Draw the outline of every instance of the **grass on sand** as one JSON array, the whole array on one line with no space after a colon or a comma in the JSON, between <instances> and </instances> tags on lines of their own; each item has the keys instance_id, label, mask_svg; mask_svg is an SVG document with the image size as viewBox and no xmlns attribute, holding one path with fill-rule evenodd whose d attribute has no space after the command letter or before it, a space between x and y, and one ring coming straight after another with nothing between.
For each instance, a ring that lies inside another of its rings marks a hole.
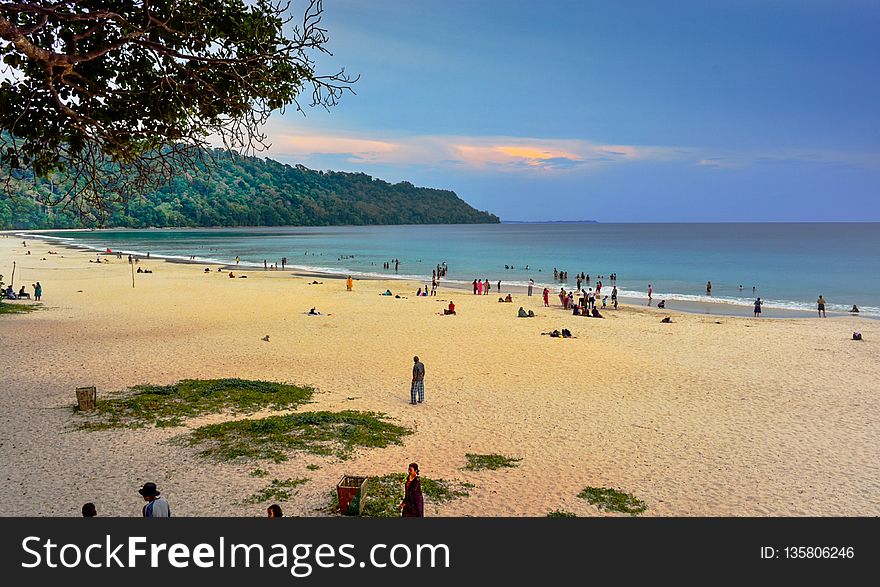
<instances>
[{"instance_id":1,"label":"grass on sand","mask_svg":"<svg viewBox=\"0 0 880 587\"><path fill-rule=\"evenodd\" d=\"M562 510L557 509L548 513L546 517L551 518L577 518L576 514Z\"/></svg>"},{"instance_id":2,"label":"grass on sand","mask_svg":"<svg viewBox=\"0 0 880 587\"><path fill-rule=\"evenodd\" d=\"M647 507L645 502L627 493L611 488L602 488L588 487L578 494L579 498L584 499L602 511L607 511L625 513L635 516L646 511Z\"/></svg>"},{"instance_id":3,"label":"grass on sand","mask_svg":"<svg viewBox=\"0 0 880 587\"><path fill-rule=\"evenodd\" d=\"M5 302L0 302L0 315L7 314L13 314L28 313L37 310L39 306L31 304L12 304Z\"/></svg>"},{"instance_id":4,"label":"grass on sand","mask_svg":"<svg viewBox=\"0 0 880 587\"><path fill-rule=\"evenodd\" d=\"M309 412L232 421L203 426L194 430L189 437L189 445L203 445L202 456L227 461L239 458L270 459L276 462L287 461L287 451L300 451L323 456L334 456L343 460L352 456L357 448L383 448L392 444L400 444L403 437L412 433L410 429L387 422L383 414L345 410L341 412Z\"/></svg>"},{"instance_id":5,"label":"grass on sand","mask_svg":"<svg viewBox=\"0 0 880 587\"><path fill-rule=\"evenodd\" d=\"M183 424L182 418L225 412L240 413L251 413L264 409L293 409L309 401L314 393L311 388L271 382L236 379L216 379L212 380L183 380L171 385L138 385L125 392L119 392L106 399L99 399L95 411L80 414L89 418L78 427L85 430L98 430L122 427L137 428L152 424L161 427L179 426Z\"/></svg>"},{"instance_id":6,"label":"grass on sand","mask_svg":"<svg viewBox=\"0 0 880 587\"><path fill-rule=\"evenodd\" d=\"M308 482L308 479L301 478L280 480L276 478L271 481L271 484L254 494L244 500L244 504L252 504L261 503L269 501L286 501L296 494L292 490L298 486Z\"/></svg>"},{"instance_id":7,"label":"grass on sand","mask_svg":"<svg viewBox=\"0 0 880 587\"><path fill-rule=\"evenodd\" d=\"M500 468L512 468L518 466L517 463L523 459L521 458L508 457L497 454L491 454L483 455L479 454L467 453L466 456L467 460L467 464L464 468L471 471L486 470L496 470Z\"/></svg>"}]
</instances>

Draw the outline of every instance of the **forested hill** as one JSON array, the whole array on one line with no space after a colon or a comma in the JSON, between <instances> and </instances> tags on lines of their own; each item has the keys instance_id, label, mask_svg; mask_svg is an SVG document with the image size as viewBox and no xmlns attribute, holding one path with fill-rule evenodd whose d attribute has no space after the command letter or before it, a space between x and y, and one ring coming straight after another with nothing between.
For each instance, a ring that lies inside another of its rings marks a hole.
<instances>
[{"instance_id":1,"label":"forested hill","mask_svg":"<svg viewBox=\"0 0 880 587\"><path fill-rule=\"evenodd\" d=\"M180 173L171 183L115 209L105 216L104 227L170 227L319 225L498 223L498 216L474 209L451 191L417 187L408 182L392 184L361 173L324 172L255 157L248 157L216 151L216 165L187 175ZM39 203L50 188L49 182L13 181L5 191L0 191L0 229L21 228L59 228L92 227L70 213L47 208Z\"/></svg>"}]
</instances>

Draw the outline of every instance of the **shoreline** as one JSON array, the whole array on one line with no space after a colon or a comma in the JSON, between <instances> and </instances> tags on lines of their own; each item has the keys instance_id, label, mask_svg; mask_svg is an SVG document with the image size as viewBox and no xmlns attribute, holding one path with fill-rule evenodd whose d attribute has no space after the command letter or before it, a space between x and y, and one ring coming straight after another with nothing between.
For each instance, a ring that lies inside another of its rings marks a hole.
<instances>
[{"instance_id":1,"label":"shoreline","mask_svg":"<svg viewBox=\"0 0 880 587\"><path fill-rule=\"evenodd\" d=\"M294 276L331 279L345 279L349 273L317 270L305 267L290 265L283 269L265 269L257 265L235 265L215 259L189 259L164 255L156 255L149 258L171 263L192 264L247 271L286 272ZM666 311L723 317L754 317L752 305L742 304L726 301L681 300L670 297L666 298ZM49 242L75 250L91 251L101 255L109 255L96 247L87 246L57 239L42 233L49 232L81 232L85 229L50 229L37 232L26 230L0 231L15 236ZM765 303L761 319L806 319L819 317L815 310L785 308L769 305ZM408 276L386 275L368 275L358 272L351 273L355 280L383 281L387 280L416 285L410 295L415 295L415 290L428 284ZM639 306L663 312L655 306L664 296L654 296L654 304L648 305L645 298L619 295L619 305ZM454 290L473 295L470 283L454 281L440 280L440 286L448 290ZM852 316L880 320L880 316L836 310L828 310L828 316L834 318ZM556 283L554 288L549 284L536 282L533 295L539 298L544 285L550 288L551 307L562 284ZM502 282L503 293L522 295L527 294L527 285L507 285ZM122 253L146 258L147 252L127 250ZM498 297L497 292L488 294ZM490 281L494 291L495 283ZM141 230L137 229L118 229L123 230ZM610 293L610 286L605 287ZM608 311L613 311L609 304ZM570 291L574 288L565 288Z\"/></svg>"}]
</instances>

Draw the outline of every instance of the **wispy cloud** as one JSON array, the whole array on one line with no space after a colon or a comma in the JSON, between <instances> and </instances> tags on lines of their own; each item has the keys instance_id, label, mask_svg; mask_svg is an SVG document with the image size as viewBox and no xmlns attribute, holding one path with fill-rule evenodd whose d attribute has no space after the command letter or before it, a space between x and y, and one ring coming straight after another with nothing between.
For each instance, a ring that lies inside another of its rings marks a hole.
<instances>
[{"instance_id":1,"label":"wispy cloud","mask_svg":"<svg viewBox=\"0 0 880 587\"><path fill-rule=\"evenodd\" d=\"M606 144L582 139L497 136L434 135L352 134L325 131L296 132L284 121L272 121L265 129L272 144L267 156L294 159L307 165L320 166L330 160L334 165L349 164L360 167L372 165L468 170L476 172L546 175L586 172L611 166L638 163L675 163L696 166L710 170L733 170L760 165L788 163L879 168L880 154L868 152L794 149L744 151L655 145Z\"/></svg>"},{"instance_id":2,"label":"wispy cloud","mask_svg":"<svg viewBox=\"0 0 880 587\"><path fill-rule=\"evenodd\" d=\"M271 125L266 129L273 146L268 155L296 157L306 160L332 155L354 164L414 165L437 167L453 167L516 173L541 173L562 172L578 169L588 169L640 160L665 160L682 159L686 152L676 148L653 146L619 145L605 145L579 139L555 139L496 136L427 135L372 138L341 134L321 133L297 134L283 127Z\"/></svg>"}]
</instances>

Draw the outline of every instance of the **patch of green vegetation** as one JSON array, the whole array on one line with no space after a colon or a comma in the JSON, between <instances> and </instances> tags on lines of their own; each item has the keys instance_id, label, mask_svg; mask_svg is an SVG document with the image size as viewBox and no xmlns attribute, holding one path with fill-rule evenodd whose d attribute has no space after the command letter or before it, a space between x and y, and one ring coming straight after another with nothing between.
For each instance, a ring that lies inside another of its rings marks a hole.
<instances>
[{"instance_id":1,"label":"patch of green vegetation","mask_svg":"<svg viewBox=\"0 0 880 587\"><path fill-rule=\"evenodd\" d=\"M175 416L167 419L157 419L154 425L158 428L169 427L176 427L183 426L183 420L179 417Z\"/></svg>"},{"instance_id":2,"label":"patch of green vegetation","mask_svg":"<svg viewBox=\"0 0 880 587\"><path fill-rule=\"evenodd\" d=\"M369 477L367 482L365 499L362 513L362 517L397 517L401 515L398 507L404 496L406 473L395 473L385 475L381 477ZM469 490L474 488L474 484L451 480L439 479L435 480L424 477L420 477L423 496L426 502L442 503L469 496ZM329 510L335 513L339 510L338 495L334 489L332 496Z\"/></svg>"},{"instance_id":3,"label":"patch of green vegetation","mask_svg":"<svg viewBox=\"0 0 880 587\"><path fill-rule=\"evenodd\" d=\"M343 460L352 456L356 448L383 448L392 444L401 444L402 437L413 433L410 429L387 422L383 414L345 410L340 412L308 412L254 419L239 420L203 426L193 431L189 438L189 445L208 445L200 452L204 456L226 461L242 457L260 459L270 459L276 462L287 460L286 450L302 451L323 456L334 456Z\"/></svg>"},{"instance_id":4,"label":"patch of green vegetation","mask_svg":"<svg viewBox=\"0 0 880 587\"><path fill-rule=\"evenodd\" d=\"M36 310L40 306L32 304L13 304L2 302L0 302L0 315L5 314L15 314L28 313Z\"/></svg>"},{"instance_id":5,"label":"patch of green vegetation","mask_svg":"<svg viewBox=\"0 0 880 587\"><path fill-rule=\"evenodd\" d=\"M249 473L249 476L254 477L262 478L268 476L269 472L260 468L255 469Z\"/></svg>"},{"instance_id":6,"label":"patch of green vegetation","mask_svg":"<svg viewBox=\"0 0 880 587\"><path fill-rule=\"evenodd\" d=\"M280 480L276 478L271 481L270 485L257 492L244 500L243 503L248 504L252 504L261 503L269 501L286 501L290 499L295 492L290 491L298 486L308 482L308 479L290 479Z\"/></svg>"},{"instance_id":7,"label":"patch of green vegetation","mask_svg":"<svg viewBox=\"0 0 880 587\"><path fill-rule=\"evenodd\" d=\"M578 497L587 501L591 504L597 506L599 510L626 513L634 516L646 512L647 506L645 502L627 493L611 488L600 488L588 487L578 494Z\"/></svg>"},{"instance_id":8,"label":"patch of green vegetation","mask_svg":"<svg viewBox=\"0 0 880 587\"><path fill-rule=\"evenodd\" d=\"M223 412L242 413L252 413L262 409L293 409L309 401L314 391L310 388L272 382L235 379L218 379L214 380L183 380L167 386L140 385L106 399L99 399L94 412L89 412L91 419L78 427L85 430L100 430L119 427L138 428L153 423L158 427L182 426L183 418Z\"/></svg>"},{"instance_id":9,"label":"patch of green vegetation","mask_svg":"<svg viewBox=\"0 0 880 587\"><path fill-rule=\"evenodd\" d=\"M315 471L320 469L321 468L319 465L315 464L308 464L306 468L311 471Z\"/></svg>"},{"instance_id":10,"label":"patch of green vegetation","mask_svg":"<svg viewBox=\"0 0 880 587\"><path fill-rule=\"evenodd\" d=\"M548 513L546 517L551 518L577 518L576 514L562 510L557 509Z\"/></svg>"},{"instance_id":11,"label":"patch of green vegetation","mask_svg":"<svg viewBox=\"0 0 880 587\"><path fill-rule=\"evenodd\" d=\"M486 455L467 453L466 456L468 462L464 468L471 471L486 470L496 470L500 468L510 468L518 466L517 463L523 459L521 458L508 457L497 454L490 454Z\"/></svg>"}]
</instances>

